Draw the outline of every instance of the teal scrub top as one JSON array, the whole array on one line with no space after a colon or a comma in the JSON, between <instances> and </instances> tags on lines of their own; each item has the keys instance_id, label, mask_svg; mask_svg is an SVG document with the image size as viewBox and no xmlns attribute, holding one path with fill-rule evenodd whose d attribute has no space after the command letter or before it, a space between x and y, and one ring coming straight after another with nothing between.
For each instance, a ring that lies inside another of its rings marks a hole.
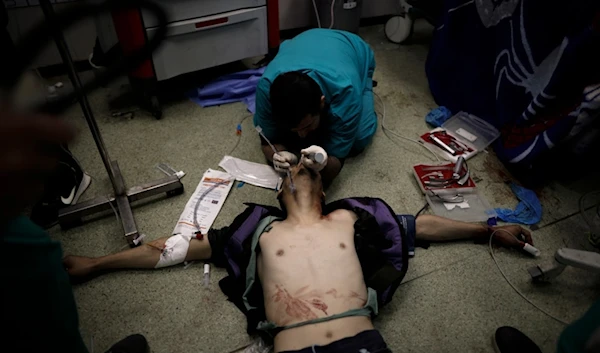
<instances>
[{"instance_id":1,"label":"teal scrub top","mask_svg":"<svg viewBox=\"0 0 600 353\"><path fill-rule=\"evenodd\" d=\"M73 295L69 277L62 264L63 253L59 243L50 239L49 234L26 218L21 216L6 224L0 226L0 235L2 239L2 266L1 273L3 286L2 311L4 335L9 338L8 347L15 346L14 350L9 348L5 351L35 352L88 353L79 331L77 309Z\"/></svg>"},{"instance_id":2,"label":"teal scrub top","mask_svg":"<svg viewBox=\"0 0 600 353\"><path fill-rule=\"evenodd\" d=\"M372 89L372 77L375 66L375 62L372 50L358 35L343 31L326 29L311 29L281 44L278 54L268 66L257 86L256 97L256 112L254 116L254 126L261 126L266 137L276 143L279 134L271 115L270 86L278 75L286 72L302 70L318 83L329 107L327 139L320 144L328 154L340 158L346 158L356 142L370 137L365 135L373 133L371 126L376 125L376 114L363 114L363 91ZM374 111L373 107L369 107L370 111Z\"/></svg>"}]
</instances>

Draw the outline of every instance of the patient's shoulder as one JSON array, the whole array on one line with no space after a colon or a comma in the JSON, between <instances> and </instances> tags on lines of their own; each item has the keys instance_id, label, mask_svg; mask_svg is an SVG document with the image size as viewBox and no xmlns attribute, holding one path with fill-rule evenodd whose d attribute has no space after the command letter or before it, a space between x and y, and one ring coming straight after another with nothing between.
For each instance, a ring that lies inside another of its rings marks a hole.
<instances>
[{"instance_id":1,"label":"patient's shoulder","mask_svg":"<svg viewBox=\"0 0 600 353\"><path fill-rule=\"evenodd\" d=\"M346 221L354 223L358 218L356 214L352 211L344 209L338 209L328 214L327 216L330 220L335 221L339 221L344 222Z\"/></svg>"}]
</instances>

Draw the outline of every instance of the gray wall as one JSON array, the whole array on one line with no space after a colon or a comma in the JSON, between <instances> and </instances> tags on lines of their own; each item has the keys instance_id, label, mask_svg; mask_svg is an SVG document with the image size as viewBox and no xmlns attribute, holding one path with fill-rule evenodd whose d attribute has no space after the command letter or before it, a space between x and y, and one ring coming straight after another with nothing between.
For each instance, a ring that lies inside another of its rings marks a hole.
<instances>
[{"instance_id":1,"label":"gray wall","mask_svg":"<svg viewBox=\"0 0 600 353\"><path fill-rule=\"evenodd\" d=\"M95 25L93 19L87 19L78 23L65 32L65 37L71 49L71 53L75 60L87 60L88 56L92 51L96 35ZM8 14L9 18L8 29L13 41L17 42L21 37L25 33L44 18L41 8L38 6L29 6L31 7L8 8ZM54 43L49 43L34 62L32 66L37 67L61 63L60 57ZM58 11L72 5L70 4L59 3L54 5L56 10ZM4 1L6 3L13 1Z\"/></svg>"},{"instance_id":2,"label":"gray wall","mask_svg":"<svg viewBox=\"0 0 600 353\"><path fill-rule=\"evenodd\" d=\"M312 0L279 0L279 9L280 29L283 30L311 26L314 16ZM399 12L399 6L400 0L363 0L362 13L361 17L364 18L395 14Z\"/></svg>"}]
</instances>

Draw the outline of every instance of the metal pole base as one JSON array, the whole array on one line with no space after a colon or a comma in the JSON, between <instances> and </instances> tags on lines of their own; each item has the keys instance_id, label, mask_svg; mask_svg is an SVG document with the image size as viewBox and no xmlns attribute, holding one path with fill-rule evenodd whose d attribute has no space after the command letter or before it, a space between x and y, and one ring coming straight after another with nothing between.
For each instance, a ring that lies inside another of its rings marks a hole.
<instances>
[{"instance_id":1,"label":"metal pole base","mask_svg":"<svg viewBox=\"0 0 600 353\"><path fill-rule=\"evenodd\" d=\"M116 203L119 216L123 225L124 235L129 245L133 247L136 245L134 241L139 235L131 208L130 203L160 194L165 192L168 197L182 194L184 190L183 185L177 176L173 175L154 182L130 188L124 195L117 195L109 197L102 196L67 207L59 210L59 223L62 229L68 229L82 224L84 217L109 210L113 208L112 204ZM111 162L115 177L124 185L124 180L116 161Z\"/></svg>"}]
</instances>

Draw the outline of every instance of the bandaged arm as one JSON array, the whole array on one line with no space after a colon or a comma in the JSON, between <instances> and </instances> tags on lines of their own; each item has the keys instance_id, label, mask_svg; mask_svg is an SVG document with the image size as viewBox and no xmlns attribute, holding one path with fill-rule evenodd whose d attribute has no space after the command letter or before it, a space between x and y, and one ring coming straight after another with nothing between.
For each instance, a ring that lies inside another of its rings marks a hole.
<instances>
[{"instance_id":1,"label":"bandaged arm","mask_svg":"<svg viewBox=\"0 0 600 353\"><path fill-rule=\"evenodd\" d=\"M174 250L171 251L171 255L168 259L163 256L164 251L168 251L169 243L178 243L180 247L184 243L179 243L182 239L177 236L171 236L158 239L152 241L134 248L94 259L94 271L135 268L147 269L171 266L185 261L204 260L210 259L212 254L210 244L207 238L200 240L194 238L189 241L183 256L180 256L181 248L175 256Z\"/></svg>"}]
</instances>

